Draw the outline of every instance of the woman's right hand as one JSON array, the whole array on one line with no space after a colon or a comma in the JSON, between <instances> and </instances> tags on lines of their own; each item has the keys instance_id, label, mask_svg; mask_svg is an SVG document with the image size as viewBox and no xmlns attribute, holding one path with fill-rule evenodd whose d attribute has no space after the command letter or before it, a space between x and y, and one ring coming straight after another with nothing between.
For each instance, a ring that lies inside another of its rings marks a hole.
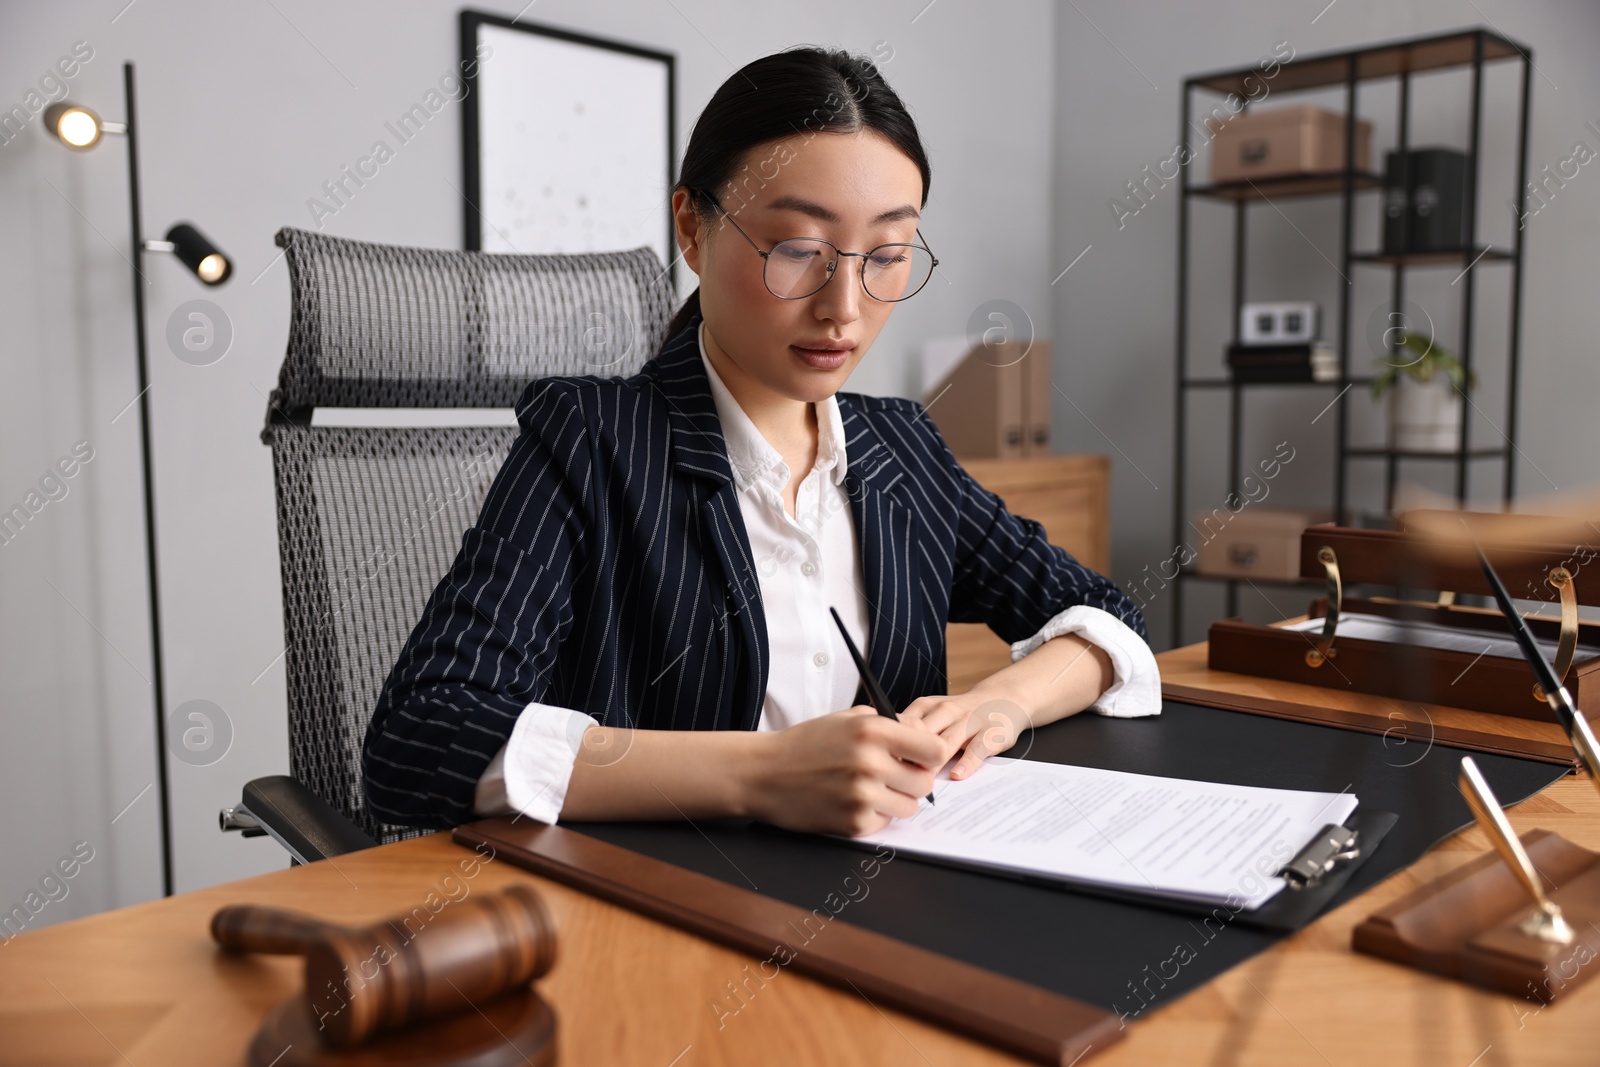
<instances>
[{"instance_id":1,"label":"woman's right hand","mask_svg":"<svg viewBox=\"0 0 1600 1067\"><path fill-rule=\"evenodd\" d=\"M869 706L859 705L766 735L750 777L748 815L788 829L859 836L880 829L892 819L915 816L920 799L931 793L936 775L953 753L948 742L936 733L882 716Z\"/></svg>"}]
</instances>

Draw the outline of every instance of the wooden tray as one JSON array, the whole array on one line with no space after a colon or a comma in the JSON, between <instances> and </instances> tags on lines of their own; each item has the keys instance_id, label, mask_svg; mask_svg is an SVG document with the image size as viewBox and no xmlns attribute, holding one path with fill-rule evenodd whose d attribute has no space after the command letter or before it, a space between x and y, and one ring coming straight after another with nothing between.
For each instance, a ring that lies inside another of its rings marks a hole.
<instances>
[{"instance_id":1,"label":"wooden tray","mask_svg":"<svg viewBox=\"0 0 1600 1067\"><path fill-rule=\"evenodd\" d=\"M1324 649L1318 632L1296 632L1225 618L1209 630L1209 666L1218 670L1273 678L1310 686L1357 692L1553 723L1555 717L1537 690L1532 670L1519 658L1340 636ZM1432 541L1419 532L1355 529L1320 523L1306 528L1301 537L1300 574L1309 579L1325 577L1323 557L1337 560L1337 576L1345 584L1380 584L1402 589L1477 594L1492 592L1472 549L1465 544ZM1545 578L1554 572L1565 581L1560 594L1569 622L1576 618L1575 604L1600 605L1600 577L1580 570L1600 552L1593 546L1498 542L1486 550L1513 597L1548 600L1558 595ZM1470 637L1510 637L1505 620L1495 611L1387 598L1358 599L1343 595L1341 612L1415 620L1454 629ZM1600 623L1577 623L1575 653L1563 679L1579 711L1589 717L1600 713ZM1534 618L1529 621L1536 636L1554 641L1562 630L1558 620ZM1326 598L1312 604L1311 618L1328 613ZM1329 581L1330 597L1339 583Z\"/></svg>"},{"instance_id":2,"label":"wooden tray","mask_svg":"<svg viewBox=\"0 0 1600 1067\"><path fill-rule=\"evenodd\" d=\"M1320 634L1250 624L1236 618L1217 621L1209 630L1211 667L1310 685L1441 704L1551 723L1557 722L1548 705L1533 693L1534 675L1523 659L1344 637L1335 639L1335 657L1313 668L1304 655ZM1389 598L1344 598L1343 611L1442 624L1466 633L1504 639L1510 633L1499 613L1484 609L1403 602ZM1579 645L1565 684L1580 712L1592 719L1600 710L1600 623L1580 622ZM1560 628L1555 619L1528 619L1536 637L1554 641ZM1312 602L1309 618L1323 618L1328 607L1325 597Z\"/></svg>"},{"instance_id":3,"label":"wooden tray","mask_svg":"<svg viewBox=\"0 0 1600 1067\"><path fill-rule=\"evenodd\" d=\"M1435 744L1475 751L1513 755L1577 768L1577 756L1560 726L1554 721L1543 722L1438 704L1362 693L1351 687L1333 688L1288 682L1261 676L1212 668L1208 662L1208 644L1203 642L1162 653L1157 658L1165 698L1232 710L1383 735L1393 760L1403 764L1422 759ZM1286 622L1303 621L1304 616Z\"/></svg>"},{"instance_id":4,"label":"wooden tray","mask_svg":"<svg viewBox=\"0 0 1600 1067\"><path fill-rule=\"evenodd\" d=\"M1334 547L1346 580L1420 590L1444 590L1492 597L1492 590L1471 547L1433 543L1405 530L1374 530L1336 526L1330 523L1310 526L1303 532L1301 543L1301 576L1320 580L1325 574L1316 554L1321 545ZM1513 599L1548 600L1554 594L1544 581L1552 566L1564 566L1576 574L1600 554L1600 545L1534 542L1511 545L1502 543L1485 544L1485 552ZM1600 578L1575 583L1578 604L1600 606ZM1534 517L1473 515L1473 529L1493 529L1482 520L1524 518L1545 523ZM1516 525L1503 525L1502 537L1516 533Z\"/></svg>"}]
</instances>

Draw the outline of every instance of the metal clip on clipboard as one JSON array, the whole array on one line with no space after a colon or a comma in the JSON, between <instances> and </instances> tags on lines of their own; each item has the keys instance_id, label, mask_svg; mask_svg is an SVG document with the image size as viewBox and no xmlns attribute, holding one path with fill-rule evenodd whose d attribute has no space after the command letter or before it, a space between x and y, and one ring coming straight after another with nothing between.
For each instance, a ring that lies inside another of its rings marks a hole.
<instances>
[{"instance_id":1,"label":"metal clip on clipboard","mask_svg":"<svg viewBox=\"0 0 1600 1067\"><path fill-rule=\"evenodd\" d=\"M1360 835L1358 831L1337 823L1332 823L1323 827L1311 841L1287 864L1276 873L1285 879L1290 889L1300 890L1318 884L1324 876L1340 864L1357 859L1361 854Z\"/></svg>"}]
</instances>

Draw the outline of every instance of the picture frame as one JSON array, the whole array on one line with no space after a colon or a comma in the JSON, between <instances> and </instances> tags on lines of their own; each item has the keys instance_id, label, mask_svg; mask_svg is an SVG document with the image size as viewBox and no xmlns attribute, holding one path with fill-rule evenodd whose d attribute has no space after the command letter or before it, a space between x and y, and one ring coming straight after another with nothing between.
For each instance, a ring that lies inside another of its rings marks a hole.
<instances>
[{"instance_id":1,"label":"picture frame","mask_svg":"<svg viewBox=\"0 0 1600 1067\"><path fill-rule=\"evenodd\" d=\"M675 178L675 56L669 52L464 8L459 15L460 60L466 86L463 116L463 247L468 250L507 253L576 253L653 247L674 286L676 256L670 197Z\"/></svg>"}]
</instances>

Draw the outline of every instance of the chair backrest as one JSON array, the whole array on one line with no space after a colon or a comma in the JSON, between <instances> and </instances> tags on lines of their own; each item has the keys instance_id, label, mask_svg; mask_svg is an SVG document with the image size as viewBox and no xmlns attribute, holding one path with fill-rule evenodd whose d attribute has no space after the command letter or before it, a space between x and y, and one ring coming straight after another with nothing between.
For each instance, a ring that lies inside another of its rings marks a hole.
<instances>
[{"instance_id":1,"label":"chair backrest","mask_svg":"<svg viewBox=\"0 0 1600 1067\"><path fill-rule=\"evenodd\" d=\"M380 688L437 582L445 574L516 434L517 426L312 426L310 413L319 408L511 408L530 379L557 374L632 375L660 348L674 303L660 259L647 247L616 253L511 255L391 247L284 227L275 237L288 263L292 301L289 345L262 435L273 455L283 589L291 774L383 843L424 832L381 824L367 812L360 780L360 749Z\"/></svg>"}]
</instances>

